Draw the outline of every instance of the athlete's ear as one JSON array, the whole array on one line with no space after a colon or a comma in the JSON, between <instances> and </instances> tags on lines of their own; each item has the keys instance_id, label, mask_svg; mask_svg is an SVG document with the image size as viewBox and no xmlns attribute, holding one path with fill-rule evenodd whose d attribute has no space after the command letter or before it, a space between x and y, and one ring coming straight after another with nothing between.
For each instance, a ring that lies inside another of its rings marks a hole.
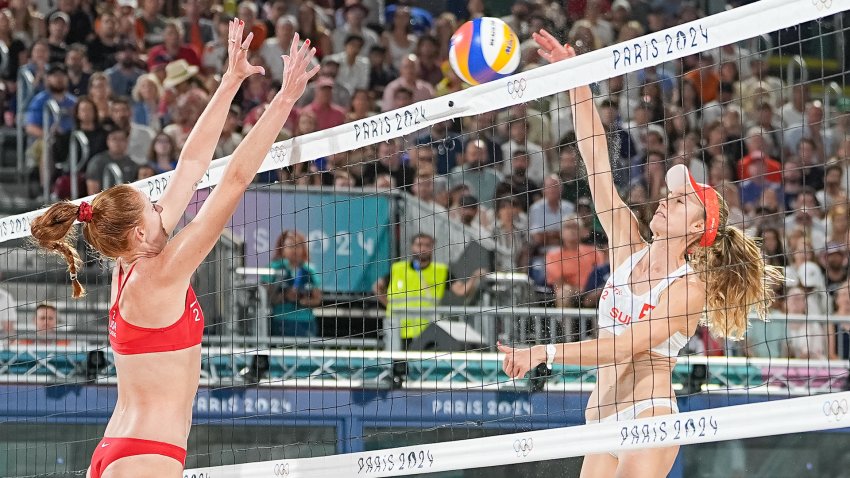
<instances>
[{"instance_id":1,"label":"athlete's ear","mask_svg":"<svg viewBox=\"0 0 850 478\"><path fill-rule=\"evenodd\" d=\"M140 243L144 243L145 241L145 233L144 228L140 225L133 227L133 235L137 242Z\"/></svg>"}]
</instances>

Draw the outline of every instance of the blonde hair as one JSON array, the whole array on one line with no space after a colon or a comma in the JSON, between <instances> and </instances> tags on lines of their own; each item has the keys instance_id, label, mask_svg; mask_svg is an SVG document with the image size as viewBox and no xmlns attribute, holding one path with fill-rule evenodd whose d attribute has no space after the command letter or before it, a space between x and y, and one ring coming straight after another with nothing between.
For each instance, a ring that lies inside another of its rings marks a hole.
<instances>
[{"instance_id":1,"label":"blonde hair","mask_svg":"<svg viewBox=\"0 0 850 478\"><path fill-rule=\"evenodd\" d=\"M748 316L751 310L762 320L766 318L770 305L775 298L775 286L782 283L783 277L780 267L767 265L764 260L759 240L749 237L739 228L727 225L729 210L721 195L717 193L720 204L720 226L716 241L710 247L697 247L690 256L691 264L705 283L706 291L706 309L704 321L714 335L721 336L736 340L742 339L749 325Z\"/></svg>"}]
</instances>

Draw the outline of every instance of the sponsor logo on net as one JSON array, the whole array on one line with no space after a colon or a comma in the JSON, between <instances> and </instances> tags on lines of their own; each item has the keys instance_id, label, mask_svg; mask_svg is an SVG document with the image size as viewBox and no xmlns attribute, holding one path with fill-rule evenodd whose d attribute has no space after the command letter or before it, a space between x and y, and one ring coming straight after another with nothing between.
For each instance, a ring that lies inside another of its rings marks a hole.
<instances>
[{"instance_id":1,"label":"sponsor logo on net","mask_svg":"<svg viewBox=\"0 0 850 478\"><path fill-rule=\"evenodd\" d=\"M830 421L840 422L845 418L850 410L848 407L848 403L847 399L832 399L824 402L822 408L825 417Z\"/></svg>"},{"instance_id":2,"label":"sponsor logo on net","mask_svg":"<svg viewBox=\"0 0 850 478\"><path fill-rule=\"evenodd\" d=\"M533 439L530 437L526 438L520 438L516 439L513 443L513 448L515 452L517 457L527 457L533 450L534 446Z\"/></svg>"},{"instance_id":3,"label":"sponsor logo on net","mask_svg":"<svg viewBox=\"0 0 850 478\"><path fill-rule=\"evenodd\" d=\"M507 90L510 97L514 99L522 98L527 88L527 80L523 77L518 78L510 80L507 85Z\"/></svg>"},{"instance_id":4,"label":"sponsor logo on net","mask_svg":"<svg viewBox=\"0 0 850 478\"><path fill-rule=\"evenodd\" d=\"M284 463L276 463L273 468L273 477L286 477L290 476L290 468L289 463L282 462Z\"/></svg>"}]
</instances>

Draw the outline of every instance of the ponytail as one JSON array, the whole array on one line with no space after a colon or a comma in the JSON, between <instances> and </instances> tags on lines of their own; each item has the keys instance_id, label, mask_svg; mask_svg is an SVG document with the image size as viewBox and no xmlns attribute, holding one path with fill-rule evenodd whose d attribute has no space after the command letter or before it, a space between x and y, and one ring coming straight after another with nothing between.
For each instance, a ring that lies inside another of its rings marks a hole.
<instances>
[{"instance_id":1,"label":"ponytail","mask_svg":"<svg viewBox=\"0 0 850 478\"><path fill-rule=\"evenodd\" d=\"M697 247L691 255L691 263L706 285L706 313L704 321L715 336L721 336L736 340L742 339L748 327L748 316L751 310L763 321L775 296L774 286L781 283L783 278L780 268L766 264L759 243L736 227L726 225L728 214L728 208L721 197L720 220L721 226L715 243L708 247Z\"/></svg>"},{"instance_id":2,"label":"ponytail","mask_svg":"<svg viewBox=\"0 0 850 478\"><path fill-rule=\"evenodd\" d=\"M73 289L72 298L78 298L84 296L85 290L78 278L78 272L81 265L79 254L73 244L76 236L73 226L78 216L79 206L67 201L54 204L42 215L33 220L31 224L31 232L35 243L41 249L61 255L67 263Z\"/></svg>"}]
</instances>

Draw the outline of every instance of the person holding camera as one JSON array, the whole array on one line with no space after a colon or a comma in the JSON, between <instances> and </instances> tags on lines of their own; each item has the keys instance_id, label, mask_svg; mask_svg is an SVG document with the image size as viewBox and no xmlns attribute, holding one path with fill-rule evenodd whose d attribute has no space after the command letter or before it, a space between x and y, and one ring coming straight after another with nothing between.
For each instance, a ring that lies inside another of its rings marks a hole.
<instances>
[{"instance_id":1,"label":"person holding camera","mask_svg":"<svg viewBox=\"0 0 850 478\"><path fill-rule=\"evenodd\" d=\"M288 336L313 337L317 335L317 326L312 309L321 305L322 299L321 282L318 274L309 262L309 252L305 236L296 230L285 230L277 239L273 260L268 267L276 271L276 275L264 277L272 310L269 330L271 336Z\"/></svg>"}]
</instances>

